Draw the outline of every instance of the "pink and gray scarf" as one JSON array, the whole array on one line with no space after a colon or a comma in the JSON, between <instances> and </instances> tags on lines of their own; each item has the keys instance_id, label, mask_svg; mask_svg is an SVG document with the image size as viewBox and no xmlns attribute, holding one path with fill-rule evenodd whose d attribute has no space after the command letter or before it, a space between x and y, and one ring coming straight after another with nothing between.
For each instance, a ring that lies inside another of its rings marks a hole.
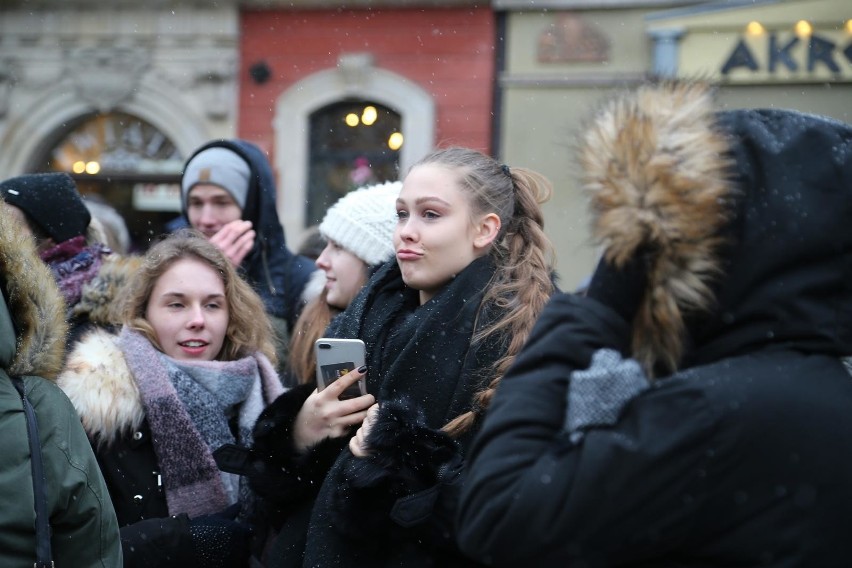
<instances>
[{"instance_id":1,"label":"pink and gray scarf","mask_svg":"<svg viewBox=\"0 0 852 568\"><path fill-rule=\"evenodd\" d=\"M158 350L141 334L124 327L119 337L119 345L138 386L160 468L170 515L185 513L192 517L213 513L223 509L247 494L248 488L237 477L219 471L212 456L212 451L225 443L251 444L251 427L265 406L284 391L276 372L267 358L259 353L233 361L186 362L172 359ZM238 426L235 437L229 424L235 420Z\"/></svg>"},{"instance_id":2,"label":"pink and gray scarf","mask_svg":"<svg viewBox=\"0 0 852 568\"><path fill-rule=\"evenodd\" d=\"M86 247L85 236L78 236L62 242L40 253L40 257L50 268L69 309L80 301L82 287L96 276L103 262L103 257L113 252L100 242Z\"/></svg>"}]
</instances>

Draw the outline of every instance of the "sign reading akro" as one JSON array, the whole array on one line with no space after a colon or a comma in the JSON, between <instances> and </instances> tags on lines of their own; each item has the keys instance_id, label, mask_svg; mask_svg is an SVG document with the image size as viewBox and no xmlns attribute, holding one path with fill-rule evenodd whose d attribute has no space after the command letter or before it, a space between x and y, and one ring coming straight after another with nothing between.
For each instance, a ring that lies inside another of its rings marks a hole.
<instances>
[{"instance_id":1,"label":"sign reading akro","mask_svg":"<svg viewBox=\"0 0 852 568\"><path fill-rule=\"evenodd\" d=\"M714 79L730 83L787 82L852 82L852 37L847 33L817 30L805 37L790 31L768 31L759 35L737 34L720 34L716 37L704 33L690 34L683 40L680 72L686 75L693 74L712 75Z\"/></svg>"}]
</instances>

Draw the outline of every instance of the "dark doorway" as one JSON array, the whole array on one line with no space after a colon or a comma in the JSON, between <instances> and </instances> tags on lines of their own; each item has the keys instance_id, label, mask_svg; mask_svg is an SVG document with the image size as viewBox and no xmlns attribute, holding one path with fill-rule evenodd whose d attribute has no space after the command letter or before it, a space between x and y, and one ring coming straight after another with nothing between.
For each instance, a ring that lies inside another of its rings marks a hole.
<instances>
[{"instance_id":1,"label":"dark doorway","mask_svg":"<svg viewBox=\"0 0 852 568\"><path fill-rule=\"evenodd\" d=\"M362 186L380 182L397 180L399 176L399 152L403 142L401 132L401 119L399 113L378 103L360 100L340 102L325 106L310 115L310 159L306 211L307 225L317 224L322 219L327 208L348 192Z\"/></svg>"}]
</instances>

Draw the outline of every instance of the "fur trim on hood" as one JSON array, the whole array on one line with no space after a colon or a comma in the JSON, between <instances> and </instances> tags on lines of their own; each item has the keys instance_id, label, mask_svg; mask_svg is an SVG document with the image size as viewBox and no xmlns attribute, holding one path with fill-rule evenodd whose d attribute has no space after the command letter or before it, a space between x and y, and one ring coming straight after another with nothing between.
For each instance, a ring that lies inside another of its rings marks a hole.
<instances>
[{"instance_id":1,"label":"fur trim on hood","mask_svg":"<svg viewBox=\"0 0 852 568\"><path fill-rule=\"evenodd\" d=\"M714 303L710 285L720 268L717 250L720 244L720 230L728 217L727 198L733 193L729 177L730 160L725 136L714 129L713 98L708 86L700 83L669 82L645 86L608 102L596 114L582 141L580 159L584 172L584 189L590 194L594 238L603 246L605 259L619 268L636 253L650 252L648 290L633 324L633 355L650 374L659 364L671 371L676 368L682 354L686 312L706 310Z\"/></svg>"},{"instance_id":2,"label":"fur trim on hood","mask_svg":"<svg viewBox=\"0 0 852 568\"><path fill-rule=\"evenodd\" d=\"M73 307L73 316L85 315L94 325L117 325L121 323L121 290L127 283L142 264L142 256L119 256L114 253L106 257L97 275L89 282L83 286L80 301Z\"/></svg>"},{"instance_id":3,"label":"fur trim on hood","mask_svg":"<svg viewBox=\"0 0 852 568\"><path fill-rule=\"evenodd\" d=\"M632 255L643 256L649 271L640 308L632 323L632 355L653 376L779 345L802 352L852 356L852 279L852 233L847 228L852 215L849 181L852 177L852 126L826 117L785 109L739 109L714 112L710 88L698 82L666 82L644 86L603 106L585 135L581 158L585 173L585 188L591 195L594 236L603 245L605 260L621 268Z\"/></svg>"},{"instance_id":4,"label":"fur trim on hood","mask_svg":"<svg viewBox=\"0 0 852 568\"><path fill-rule=\"evenodd\" d=\"M72 402L81 418L83 426L90 438L98 444L107 446L115 440L121 433L138 429L144 420L144 410L138 388L121 350L117 344L117 336L102 330L95 330L83 338L69 355L65 369L56 381Z\"/></svg>"},{"instance_id":5,"label":"fur trim on hood","mask_svg":"<svg viewBox=\"0 0 852 568\"><path fill-rule=\"evenodd\" d=\"M33 239L22 231L15 220L8 215L5 204L0 201L0 275L5 282L6 301L15 326L15 354L7 369L10 375L34 375L53 380L60 370L63 362L67 328L65 304L49 268L42 262L37 253Z\"/></svg>"}]
</instances>

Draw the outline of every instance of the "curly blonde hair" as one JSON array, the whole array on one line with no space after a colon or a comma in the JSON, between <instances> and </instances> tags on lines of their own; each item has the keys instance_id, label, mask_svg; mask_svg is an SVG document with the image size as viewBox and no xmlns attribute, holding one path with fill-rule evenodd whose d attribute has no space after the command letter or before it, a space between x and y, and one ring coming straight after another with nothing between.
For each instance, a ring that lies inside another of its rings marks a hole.
<instances>
[{"instance_id":1,"label":"curly blonde hair","mask_svg":"<svg viewBox=\"0 0 852 568\"><path fill-rule=\"evenodd\" d=\"M183 259L195 259L211 267L222 279L229 316L229 320L223 345L216 359L228 361L241 358L260 351L275 365L277 361L273 341L273 330L262 300L249 284L240 277L231 263L217 247L211 243L199 232L189 229L184 229L160 241L150 248L144 258L140 267L128 284L126 297L121 310L121 320L124 325L143 334L156 348L163 350L152 327L145 317L148 304L153 290L159 278L176 262Z\"/></svg>"}]
</instances>

